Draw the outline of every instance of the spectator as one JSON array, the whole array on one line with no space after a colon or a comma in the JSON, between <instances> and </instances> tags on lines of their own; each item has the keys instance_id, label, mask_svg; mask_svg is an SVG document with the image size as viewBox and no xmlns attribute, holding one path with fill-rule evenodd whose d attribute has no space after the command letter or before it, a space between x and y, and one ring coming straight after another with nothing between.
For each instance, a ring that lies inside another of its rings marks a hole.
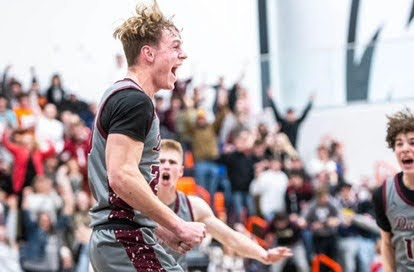
<instances>
[{"instance_id":1,"label":"spectator","mask_svg":"<svg viewBox=\"0 0 414 272\"><path fill-rule=\"evenodd\" d=\"M24 129L33 129L36 125L37 117L35 109L33 106L31 99L29 95L24 93L25 94L21 94L18 98L18 104L14 109L14 111L18 120L19 126L19 128Z\"/></svg>"},{"instance_id":2,"label":"spectator","mask_svg":"<svg viewBox=\"0 0 414 272\"><path fill-rule=\"evenodd\" d=\"M18 126L18 121L15 113L7 108L9 100L4 95L0 95L0 135L1 137L4 131L7 127L8 127L12 129L16 129Z\"/></svg>"},{"instance_id":3,"label":"spectator","mask_svg":"<svg viewBox=\"0 0 414 272\"><path fill-rule=\"evenodd\" d=\"M29 197L31 193L30 189L26 188L23 195L23 203L22 205L24 226L27 232L27 242L21 246L21 256L22 266L24 270L36 272L35 271L43 272L46 271L52 272L59 271L61 264L61 257L68 257L66 256L61 256L61 251L63 247L62 232L63 234L67 230L71 220L68 214L70 214L70 205L64 205L63 214L59 216L56 223L53 222L50 214L46 212L42 212L38 215L37 220L34 220L29 208Z\"/></svg>"},{"instance_id":4,"label":"spectator","mask_svg":"<svg viewBox=\"0 0 414 272\"><path fill-rule=\"evenodd\" d=\"M219 169L215 161L219 156L219 152L217 140L217 136L227 112L226 108L222 109L219 115L212 124L208 123L207 118L207 111L200 109L197 110L196 119L194 123L191 119L191 108L187 109L186 126L187 133L192 136L192 141L195 164L195 170L194 168L196 182L208 191L212 197L217 190L219 182Z\"/></svg>"},{"instance_id":5,"label":"spectator","mask_svg":"<svg viewBox=\"0 0 414 272\"><path fill-rule=\"evenodd\" d=\"M228 91L224 84L224 77L219 77L218 83L212 87L215 89L216 93L213 105L213 113L215 114L219 113L218 112L221 107L220 103L221 104L225 101L226 105L227 104L228 98Z\"/></svg>"},{"instance_id":6,"label":"spectator","mask_svg":"<svg viewBox=\"0 0 414 272\"><path fill-rule=\"evenodd\" d=\"M172 96L171 101L170 108L166 110L164 114L164 118L162 121L160 120L162 126L164 126L167 131L167 134L168 138L175 139L177 138L177 128L176 130L177 119L179 114L183 109L183 104L181 98L177 96Z\"/></svg>"},{"instance_id":7,"label":"spectator","mask_svg":"<svg viewBox=\"0 0 414 272\"><path fill-rule=\"evenodd\" d=\"M336 170L338 176L342 177L344 176L346 171L345 156L345 148L344 143L341 142L336 140L333 140L330 145L329 150L329 155L330 157L336 164L337 169Z\"/></svg>"},{"instance_id":8,"label":"spectator","mask_svg":"<svg viewBox=\"0 0 414 272\"><path fill-rule=\"evenodd\" d=\"M57 115L57 110L54 104L49 103L45 106L43 110L43 115L39 116L36 127L36 137L40 143L51 143L54 147L57 153L60 153L63 149L64 145L64 141L63 137L64 133L64 128L62 123L56 119Z\"/></svg>"},{"instance_id":9,"label":"spectator","mask_svg":"<svg viewBox=\"0 0 414 272\"><path fill-rule=\"evenodd\" d=\"M313 189L310 183L305 183L302 174L299 172L291 172L289 178L289 185L286 190L286 194L284 196L287 214L298 216L301 215L303 211L307 208L308 204L313 197L314 194Z\"/></svg>"},{"instance_id":10,"label":"spectator","mask_svg":"<svg viewBox=\"0 0 414 272\"><path fill-rule=\"evenodd\" d=\"M330 198L329 192L323 189L317 191L316 197L316 201L310 205L309 209L305 217L310 227L313 232L313 237L316 254L324 254L335 260L336 260L337 244L337 229L340 223L339 216L339 211Z\"/></svg>"},{"instance_id":11,"label":"spectator","mask_svg":"<svg viewBox=\"0 0 414 272\"><path fill-rule=\"evenodd\" d=\"M271 107L274 113L276 120L280 124L281 128L280 127L280 132L286 134L295 149L297 146L297 137L298 131L300 124L304 121L312 106L315 97L314 93L310 96L308 104L303 112L303 114L298 118L295 111L291 107L287 111L286 117L282 117L278 110L273 100L273 95L271 90L269 90L268 95Z\"/></svg>"},{"instance_id":12,"label":"spectator","mask_svg":"<svg viewBox=\"0 0 414 272\"><path fill-rule=\"evenodd\" d=\"M279 157L273 157L269 162L269 169L261 173L251 182L250 187L250 194L253 196L259 196L259 207L261 212L266 220L273 219L274 215L285 211L285 205L284 198L286 191L288 183L288 179L286 175L282 170L282 163Z\"/></svg>"},{"instance_id":13,"label":"spectator","mask_svg":"<svg viewBox=\"0 0 414 272\"><path fill-rule=\"evenodd\" d=\"M89 112L89 105L85 102L79 99L77 95L73 93L69 94L67 99L62 105L61 109L62 111L65 110L71 111L73 113L78 114L81 118L87 112Z\"/></svg>"},{"instance_id":14,"label":"spectator","mask_svg":"<svg viewBox=\"0 0 414 272\"><path fill-rule=\"evenodd\" d=\"M80 116L67 110L65 110L60 113L60 119L64 127L64 139L66 140L71 138L72 136L72 127L76 124L80 123L81 121Z\"/></svg>"},{"instance_id":15,"label":"spectator","mask_svg":"<svg viewBox=\"0 0 414 272\"><path fill-rule=\"evenodd\" d=\"M62 86L61 78L58 74L54 74L52 78L50 87L47 89L46 94L47 99L48 103L52 103L53 104L60 110L63 104L64 106L66 93Z\"/></svg>"},{"instance_id":16,"label":"spectator","mask_svg":"<svg viewBox=\"0 0 414 272\"><path fill-rule=\"evenodd\" d=\"M279 156L281 159L284 165L290 158L298 156L297 152L291 144L287 136L283 133L273 133L267 137L267 143L273 156Z\"/></svg>"},{"instance_id":17,"label":"spectator","mask_svg":"<svg viewBox=\"0 0 414 272\"><path fill-rule=\"evenodd\" d=\"M191 77L185 80L177 80L174 85L175 85L173 91L172 89L172 94L171 99L177 97L182 101L180 102L184 103L184 99L187 94L187 91L188 87L192 81L192 79Z\"/></svg>"},{"instance_id":18,"label":"spectator","mask_svg":"<svg viewBox=\"0 0 414 272\"><path fill-rule=\"evenodd\" d=\"M353 215L357 212L358 208L358 202L355 194L350 184L345 184L341 186L337 199L339 203L339 208L341 209L342 217L341 223L338 229L339 238L338 243L338 259L345 272L352 272L356 270L356 263L359 245L358 228L354 225L352 221Z\"/></svg>"},{"instance_id":19,"label":"spectator","mask_svg":"<svg viewBox=\"0 0 414 272\"><path fill-rule=\"evenodd\" d=\"M318 174L313 181L313 186L316 190L321 189L323 189L329 191L332 196L335 196L338 192L339 187L337 179L332 179L337 176L329 175L327 172L323 171Z\"/></svg>"},{"instance_id":20,"label":"spectator","mask_svg":"<svg viewBox=\"0 0 414 272\"><path fill-rule=\"evenodd\" d=\"M223 164L227 167L227 171L230 182L231 183L233 202L237 222L241 222L244 209L247 209L249 215L253 215L255 210L253 200L249 192L250 184L254 178L254 161L251 152L254 141L253 134L247 130L244 129L237 131L235 141L235 150L221 155L217 162Z\"/></svg>"},{"instance_id":21,"label":"spectator","mask_svg":"<svg viewBox=\"0 0 414 272\"><path fill-rule=\"evenodd\" d=\"M72 123L69 129L69 138L65 139L65 145L63 150L60 156L61 160L65 162L72 158L76 159L76 161L80 168L82 173L86 181L86 173L87 161L89 142L89 136L91 132L89 128L86 127L82 121L75 122L77 123Z\"/></svg>"},{"instance_id":22,"label":"spectator","mask_svg":"<svg viewBox=\"0 0 414 272\"><path fill-rule=\"evenodd\" d=\"M8 200L8 215L6 220L6 224L0 222L0 255L1 271L8 272L17 272L21 271L19 263L19 253L15 235L17 226L17 215L18 211L17 209L18 203L16 196L10 196Z\"/></svg>"},{"instance_id":23,"label":"spectator","mask_svg":"<svg viewBox=\"0 0 414 272\"><path fill-rule=\"evenodd\" d=\"M257 139L260 141L265 141L265 140L269 134L269 130L267 126L263 123L259 123L257 129L258 134Z\"/></svg>"},{"instance_id":24,"label":"spectator","mask_svg":"<svg viewBox=\"0 0 414 272\"><path fill-rule=\"evenodd\" d=\"M253 159L255 164L266 160L272 157L269 153L268 150L266 143L264 141L256 139L253 146Z\"/></svg>"},{"instance_id":25,"label":"spectator","mask_svg":"<svg viewBox=\"0 0 414 272\"><path fill-rule=\"evenodd\" d=\"M88 109L86 109L80 113L80 118L84 121L86 126L90 129L92 130L96 114L97 110L97 104L95 103L90 103L92 104L88 104Z\"/></svg>"},{"instance_id":26,"label":"spectator","mask_svg":"<svg viewBox=\"0 0 414 272\"><path fill-rule=\"evenodd\" d=\"M46 158L45 162L44 163L44 175L48 177L54 181L57 181L57 177L56 179L57 173L57 169L60 162L57 157L53 157L55 156Z\"/></svg>"},{"instance_id":27,"label":"spectator","mask_svg":"<svg viewBox=\"0 0 414 272\"><path fill-rule=\"evenodd\" d=\"M31 215L35 217L42 212L48 213L53 223L57 221L58 214L58 210L63 206L62 199L55 190L53 186L53 182L50 178L42 176L37 176L34 180L34 190L30 187L23 189L26 191L26 195L27 201L31 204L27 208L28 211L30 211Z\"/></svg>"},{"instance_id":28,"label":"spectator","mask_svg":"<svg viewBox=\"0 0 414 272\"><path fill-rule=\"evenodd\" d=\"M43 108L47 103L47 98L41 94L41 90L39 82L38 83L36 72L34 66L30 67L30 72L32 77L31 84L29 88L28 92L30 96L33 100L32 103L36 103L38 105Z\"/></svg>"},{"instance_id":29,"label":"spectator","mask_svg":"<svg viewBox=\"0 0 414 272\"><path fill-rule=\"evenodd\" d=\"M375 217L375 212L374 205L372 199L372 191L365 187L361 187L358 191L358 196L359 200L357 214L360 218L360 223L362 220L363 224L355 224L357 227L359 232L358 251L358 256L359 272L371 272L371 267L374 262L375 257L376 253L376 246L379 239L380 229L376 226ZM354 218L353 223L357 222Z\"/></svg>"},{"instance_id":30,"label":"spectator","mask_svg":"<svg viewBox=\"0 0 414 272\"><path fill-rule=\"evenodd\" d=\"M4 159L3 155L0 152L0 191L4 191L5 193L9 194L13 193L13 187L11 175L12 175L12 167L11 163L10 163Z\"/></svg>"},{"instance_id":31,"label":"spectator","mask_svg":"<svg viewBox=\"0 0 414 272\"><path fill-rule=\"evenodd\" d=\"M44 173L44 169L43 165L46 158L55 154L54 146L49 145L49 149L45 151L40 150L37 145L33 133L29 132L24 132L23 134L17 135L19 139L19 143L14 143L10 141L10 131L6 131L3 136L3 144L13 155L14 159L13 182L13 189L16 194L21 194L23 187L32 185L33 178L37 175L42 176Z\"/></svg>"},{"instance_id":32,"label":"spectator","mask_svg":"<svg viewBox=\"0 0 414 272\"><path fill-rule=\"evenodd\" d=\"M310 162L309 167L309 171L312 176L316 176L322 172L326 172L330 175L336 175L337 171L336 173L337 168L336 163L330 158L329 153L329 149L324 145L319 145L317 149L317 157L312 159Z\"/></svg>"},{"instance_id":33,"label":"spectator","mask_svg":"<svg viewBox=\"0 0 414 272\"><path fill-rule=\"evenodd\" d=\"M289 160L286 165L286 169L288 176L289 176L294 173L300 175L305 183L309 183L311 182L311 178L309 174L308 174L306 170L302 159L298 156L294 156L290 158L290 162Z\"/></svg>"},{"instance_id":34,"label":"spectator","mask_svg":"<svg viewBox=\"0 0 414 272\"><path fill-rule=\"evenodd\" d=\"M0 139L2 138L5 130L10 129L18 129L18 123L17 118L13 110L8 109L8 99L4 96L0 94ZM2 186L7 184L6 192L11 193L9 185L11 186L10 173L11 167L12 161L13 163L13 158L9 151L3 146L5 145L0 145L0 179Z\"/></svg>"},{"instance_id":35,"label":"spectator","mask_svg":"<svg viewBox=\"0 0 414 272\"><path fill-rule=\"evenodd\" d=\"M274 217L270 222L265 234L266 240L272 246L282 246L291 248L293 254L292 259L297 271L304 272L310 271L310 269L306 259L306 253L304 245L301 239L301 230L304 225L299 225L295 222L291 221L286 213L278 213ZM273 264L271 268L271 272L281 272L285 266L288 260L287 259L280 262Z\"/></svg>"},{"instance_id":36,"label":"spectator","mask_svg":"<svg viewBox=\"0 0 414 272\"><path fill-rule=\"evenodd\" d=\"M164 97L160 95L156 95L155 98L155 110L158 117L160 121L160 126L164 121L165 117L164 117L166 109L165 100L164 102Z\"/></svg>"},{"instance_id":37,"label":"spectator","mask_svg":"<svg viewBox=\"0 0 414 272\"><path fill-rule=\"evenodd\" d=\"M4 70L1 81L0 90L0 94L10 100L14 97L13 96L10 91L8 84L9 83L8 74L12 67L11 65L7 65Z\"/></svg>"},{"instance_id":38,"label":"spectator","mask_svg":"<svg viewBox=\"0 0 414 272\"><path fill-rule=\"evenodd\" d=\"M76 160L76 158L72 158L58 168L56 176L57 183L63 186L67 186L71 188L71 189L75 194L81 192L84 187L84 178L79 166Z\"/></svg>"},{"instance_id":39,"label":"spectator","mask_svg":"<svg viewBox=\"0 0 414 272\"><path fill-rule=\"evenodd\" d=\"M74 255L72 260L67 257L67 262L71 261L74 265L75 261L77 263L76 267L75 272L85 272L89 271L90 262L89 253L89 241L92 231L93 230L89 227L90 221L89 210L91 207L91 203L90 198L86 192L80 191L76 194L76 198L74 200L70 187L65 187L64 191L64 195L65 201L67 205L71 205L74 209L68 209L67 215L71 217L72 220L71 229L75 235L74 237L68 237L70 238L74 238L74 242L72 239L70 244L71 244L74 251Z\"/></svg>"}]
</instances>

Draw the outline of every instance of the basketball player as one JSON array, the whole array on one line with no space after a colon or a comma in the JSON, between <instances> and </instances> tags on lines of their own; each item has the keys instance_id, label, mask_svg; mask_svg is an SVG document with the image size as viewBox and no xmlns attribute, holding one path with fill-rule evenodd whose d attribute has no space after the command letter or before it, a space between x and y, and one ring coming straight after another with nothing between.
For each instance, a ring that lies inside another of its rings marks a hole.
<instances>
[{"instance_id":1,"label":"basketball player","mask_svg":"<svg viewBox=\"0 0 414 272\"><path fill-rule=\"evenodd\" d=\"M128 19L115 31L114 36L122 41L128 65L128 73L126 78L117 82L105 92L100 103L93 134L89 156L89 179L92 192L97 201L91 212L93 232L91 238L90 258L94 271L184 271L177 263L157 242L158 238L179 252L184 253L199 244L205 236L205 227L203 223L186 222L180 218L157 198L156 191L159 175L159 156L160 144L159 121L155 113L152 101L155 93L161 89L173 90L177 69L187 57L181 46L180 33L171 21L163 16L156 2L151 7L137 6L136 15ZM154 233L156 228L157 238Z\"/></svg>"},{"instance_id":2,"label":"basketball player","mask_svg":"<svg viewBox=\"0 0 414 272\"><path fill-rule=\"evenodd\" d=\"M186 221L192 221L205 223L208 232L216 239L226 246L233 250L242 257L255 259L265 264L270 264L291 256L290 249L283 247L275 248L267 250L264 249L246 236L232 229L216 217L208 204L200 198L195 196L188 196L176 190L178 180L183 174L183 151L180 143L173 140L162 140L161 145L160 160L161 164L160 171L160 177L158 197L161 201L167 205L180 217ZM185 259L185 255L176 253L167 248L166 249L179 263L185 270L187 266Z\"/></svg>"},{"instance_id":3,"label":"basketball player","mask_svg":"<svg viewBox=\"0 0 414 272\"><path fill-rule=\"evenodd\" d=\"M386 181L374 194L374 202L376 211L377 223L381 229L381 253L385 272L403 272L414 271L414 115L410 110L406 109L388 117L387 133L386 140L389 146L395 153L398 162L402 170L392 178Z\"/></svg>"}]
</instances>

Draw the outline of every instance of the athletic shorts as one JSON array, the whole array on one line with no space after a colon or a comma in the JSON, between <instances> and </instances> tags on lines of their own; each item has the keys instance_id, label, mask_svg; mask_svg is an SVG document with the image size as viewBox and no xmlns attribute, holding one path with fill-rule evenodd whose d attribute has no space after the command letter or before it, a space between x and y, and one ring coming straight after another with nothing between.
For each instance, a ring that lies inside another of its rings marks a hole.
<instances>
[{"instance_id":1,"label":"athletic shorts","mask_svg":"<svg viewBox=\"0 0 414 272\"><path fill-rule=\"evenodd\" d=\"M136 271L140 272L144 271L153 272L165 271L170 272L183 272L183 270L171 256L165 252L162 246L158 243L153 230L149 228L142 227L137 229L95 229L92 233L90 244L90 260L95 272L127 272Z\"/></svg>"}]
</instances>

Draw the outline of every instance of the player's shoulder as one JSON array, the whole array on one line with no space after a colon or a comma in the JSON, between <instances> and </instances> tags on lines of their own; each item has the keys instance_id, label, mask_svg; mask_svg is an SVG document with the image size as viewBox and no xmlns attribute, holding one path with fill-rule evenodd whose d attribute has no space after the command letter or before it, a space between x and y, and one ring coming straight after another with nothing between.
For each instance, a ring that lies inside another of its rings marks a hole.
<instances>
[{"instance_id":1,"label":"player's shoulder","mask_svg":"<svg viewBox=\"0 0 414 272\"><path fill-rule=\"evenodd\" d=\"M122 113L134 113L139 114L146 111L149 115L154 110L154 106L151 99L144 93L136 89L130 89L126 89L114 94L113 96L109 97L107 102L108 106L107 107L111 112L115 114Z\"/></svg>"},{"instance_id":2,"label":"player's shoulder","mask_svg":"<svg viewBox=\"0 0 414 272\"><path fill-rule=\"evenodd\" d=\"M190 195L186 195L186 196L191 204L194 205L192 204L201 205L208 205L206 201L200 197L198 196Z\"/></svg>"},{"instance_id":3,"label":"player's shoulder","mask_svg":"<svg viewBox=\"0 0 414 272\"><path fill-rule=\"evenodd\" d=\"M120 102L129 104L134 105L138 103L143 103L147 104L147 103L152 105L152 100L143 92L137 89L131 88L129 88L115 93L108 99L112 101L113 102Z\"/></svg>"},{"instance_id":4,"label":"player's shoulder","mask_svg":"<svg viewBox=\"0 0 414 272\"><path fill-rule=\"evenodd\" d=\"M195 215L204 216L207 214L213 213L212 212L211 208L205 200L198 196L196 196L188 195L187 197L191 205L193 211Z\"/></svg>"}]
</instances>

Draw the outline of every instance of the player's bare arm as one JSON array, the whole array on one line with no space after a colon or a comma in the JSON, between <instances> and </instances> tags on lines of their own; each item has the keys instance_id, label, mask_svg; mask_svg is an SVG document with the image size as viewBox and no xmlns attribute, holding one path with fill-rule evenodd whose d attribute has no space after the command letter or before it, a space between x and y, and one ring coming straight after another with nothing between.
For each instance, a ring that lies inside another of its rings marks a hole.
<instances>
[{"instance_id":1,"label":"player's bare arm","mask_svg":"<svg viewBox=\"0 0 414 272\"><path fill-rule=\"evenodd\" d=\"M170 230L180 238L184 242L192 247L198 246L201 242L205 235L204 229L200 224L188 223L177 217L173 211L172 211L160 201L152 191L150 187L137 167L141 159L141 155L143 151L144 144L129 137L121 134L110 134L108 137L106 153L106 162L108 173L109 184L116 194L132 207L138 210L152 219L160 225Z\"/></svg>"},{"instance_id":2,"label":"player's bare arm","mask_svg":"<svg viewBox=\"0 0 414 272\"><path fill-rule=\"evenodd\" d=\"M216 217L211 209L205 201L198 197L193 196L189 196L193 211L195 221L205 223L207 232L210 234L216 239L236 252L240 256L257 260L265 264L270 264L281 260L288 257L292 256L290 249L282 247L266 250L245 235L232 229Z\"/></svg>"},{"instance_id":3,"label":"player's bare arm","mask_svg":"<svg viewBox=\"0 0 414 272\"><path fill-rule=\"evenodd\" d=\"M386 272L391 272L396 271L395 260L395 254L393 246L391 241L392 235L390 232L386 232L382 230L381 231L381 254L384 270Z\"/></svg>"}]
</instances>

